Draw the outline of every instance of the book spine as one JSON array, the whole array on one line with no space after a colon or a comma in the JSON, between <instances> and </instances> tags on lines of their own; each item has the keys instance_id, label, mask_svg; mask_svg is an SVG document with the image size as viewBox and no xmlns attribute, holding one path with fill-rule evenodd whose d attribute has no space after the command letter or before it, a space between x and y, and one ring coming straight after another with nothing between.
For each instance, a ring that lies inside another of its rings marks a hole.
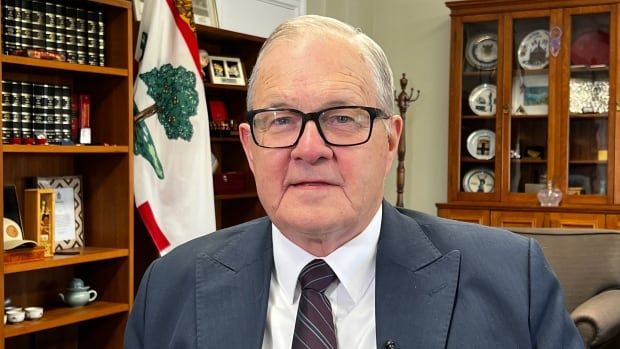
<instances>
[{"instance_id":1,"label":"book spine","mask_svg":"<svg viewBox=\"0 0 620 349\"><path fill-rule=\"evenodd\" d=\"M46 105L45 111L44 130L44 134L46 139L48 143L55 143L55 137L54 114L54 94L53 85L44 84L44 94L43 99Z\"/></svg>"},{"instance_id":2,"label":"book spine","mask_svg":"<svg viewBox=\"0 0 620 349\"><path fill-rule=\"evenodd\" d=\"M65 21L66 21L65 16L65 6L60 4L55 4L54 13L55 13L56 37L56 52L65 56L66 58L67 52L66 44Z\"/></svg>"},{"instance_id":3,"label":"book spine","mask_svg":"<svg viewBox=\"0 0 620 349\"><path fill-rule=\"evenodd\" d=\"M41 138L45 136L45 123L46 119L47 99L44 100L44 85L35 83L33 86L33 135L37 143L38 143Z\"/></svg>"},{"instance_id":4,"label":"book spine","mask_svg":"<svg viewBox=\"0 0 620 349\"><path fill-rule=\"evenodd\" d=\"M77 62L80 64L86 64L87 60L87 53L86 49L87 41L86 25L87 21L87 12L82 8L77 8L76 25L76 30L77 52Z\"/></svg>"},{"instance_id":5,"label":"book spine","mask_svg":"<svg viewBox=\"0 0 620 349\"><path fill-rule=\"evenodd\" d=\"M33 100L32 96L33 92L33 84L29 82L21 82L21 93L20 97L21 111L21 128L22 144L34 144L32 115L33 115Z\"/></svg>"},{"instance_id":6,"label":"book spine","mask_svg":"<svg viewBox=\"0 0 620 349\"><path fill-rule=\"evenodd\" d=\"M71 138L72 142L77 144L79 141L79 95L73 92L71 94L70 106L71 120Z\"/></svg>"},{"instance_id":7,"label":"book spine","mask_svg":"<svg viewBox=\"0 0 620 349\"><path fill-rule=\"evenodd\" d=\"M67 61L73 63L77 63L77 50L76 27L76 19L77 13L75 7L68 6L66 9L65 32L66 32L66 53Z\"/></svg>"},{"instance_id":8,"label":"book spine","mask_svg":"<svg viewBox=\"0 0 620 349\"><path fill-rule=\"evenodd\" d=\"M3 34L3 48L5 54L10 54L12 51L21 47L19 21L18 15L16 9L16 0L3 0L3 13L4 17ZM19 16L21 16L20 12Z\"/></svg>"},{"instance_id":9,"label":"book spine","mask_svg":"<svg viewBox=\"0 0 620 349\"><path fill-rule=\"evenodd\" d=\"M62 127L62 87L59 85L52 85L53 95L53 126L54 142L60 144L62 141L63 136Z\"/></svg>"},{"instance_id":10,"label":"book spine","mask_svg":"<svg viewBox=\"0 0 620 349\"><path fill-rule=\"evenodd\" d=\"M99 65L98 61L99 57L98 49L99 45L98 43L97 14L95 11L89 10L87 12L86 34L87 36L86 48L87 52L87 63L90 65Z\"/></svg>"},{"instance_id":11,"label":"book spine","mask_svg":"<svg viewBox=\"0 0 620 349\"><path fill-rule=\"evenodd\" d=\"M50 2L44 2L45 24L45 47L47 51L53 52L57 52L56 31L56 26L55 5Z\"/></svg>"},{"instance_id":12,"label":"book spine","mask_svg":"<svg viewBox=\"0 0 620 349\"><path fill-rule=\"evenodd\" d=\"M11 100L12 104L11 117L11 124L10 143L15 144L21 144L21 106L20 102L21 98L21 85L19 82L11 81Z\"/></svg>"},{"instance_id":13,"label":"book spine","mask_svg":"<svg viewBox=\"0 0 620 349\"><path fill-rule=\"evenodd\" d=\"M8 144L10 140L10 136L12 127L12 123L11 114L12 110L11 91L10 93L11 86L10 82L2 79L2 144Z\"/></svg>"},{"instance_id":14,"label":"book spine","mask_svg":"<svg viewBox=\"0 0 620 349\"><path fill-rule=\"evenodd\" d=\"M46 49L46 37L45 14L45 4L39 0L28 0L31 4L32 8L31 12L32 38L32 48Z\"/></svg>"},{"instance_id":15,"label":"book spine","mask_svg":"<svg viewBox=\"0 0 620 349\"><path fill-rule=\"evenodd\" d=\"M90 95L86 94L80 94L79 99L80 137L80 144L91 144L90 109Z\"/></svg>"},{"instance_id":16,"label":"book spine","mask_svg":"<svg viewBox=\"0 0 620 349\"><path fill-rule=\"evenodd\" d=\"M71 133L72 129L71 122L71 91L69 86L63 85L61 88L61 138L63 144L68 144L72 143L72 137Z\"/></svg>"},{"instance_id":17,"label":"book spine","mask_svg":"<svg viewBox=\"0 0 620 349\"><path fill-rule=\"evenodd\" d=\"M20 4L21 20L20 32L21 34L21 48L25 49L27 48L31 48L33 44L32 29L31 12L32 4L31 0L18 0Z\"/></svg>"},{"instance_id":18,"label":"book spine","mask_svg":"<svg viewBox=\"0 0 620 349\"><path fill-rule=\"evenodd\" d=\"M97 15L98 24L97 22L98 41L98 45L99 65L101 66L105 66L105 28L103 12L98 10Z\"/></svg>"}]
</instances>

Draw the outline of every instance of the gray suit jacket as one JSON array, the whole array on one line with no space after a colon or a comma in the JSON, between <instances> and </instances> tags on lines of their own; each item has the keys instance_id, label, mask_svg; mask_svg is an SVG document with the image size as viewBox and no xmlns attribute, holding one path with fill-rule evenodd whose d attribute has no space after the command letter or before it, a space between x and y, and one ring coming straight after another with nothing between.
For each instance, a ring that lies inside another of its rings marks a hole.
<instances>
[{"instance_id":1,"label":"gray suit jacket","mask_svg":"<svg viewBox=\"0 0 620 349\"><path fill-rule=\"evenodd\" d=\"M583 348L582 342L565 309L559 284L546 262L536 242L502 230L441 219L407 210L397 210L384 201L382 223L376 262L376 314L377 348L383 348L388 340L395 342L398 349L405 348L431 349L438 348ZM153 262L144 275L127 326L125 337L125 348L217 348L260 349L265 325L270 279L273 263L270 220L263 218L196 239L177 248L164 257Z\"/></svg>"}]
</instances>

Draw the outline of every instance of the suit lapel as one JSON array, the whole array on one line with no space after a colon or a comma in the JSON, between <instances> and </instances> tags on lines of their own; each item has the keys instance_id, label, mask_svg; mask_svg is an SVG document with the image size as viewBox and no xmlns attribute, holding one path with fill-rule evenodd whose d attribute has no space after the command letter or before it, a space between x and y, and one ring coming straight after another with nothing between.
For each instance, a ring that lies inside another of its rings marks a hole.
<instances>
[{"instance_id":1,"label":"suit lapel","mask_svg":"<svg viewBox=\"0 0 620 349\"><path fill-rule=\"evenodd\" d=\"M261 348L265 325L271 271L273 267L273 259L270 222L265 219L250 228L236 234L234 240L219 250L201 255L196 262L196 304L197 348Z\"/></svg>"},{"instance_id":2,"label":"suit lapel","mask_svg":"<svg viewBox=\"0 0 620 349\"><path fill-rule=\"evenodd\" d=\"M409 347L430 349L446 347L448 333L450 326L458 281L460 262L460 251L452 251L444 255L440 253L413 219L407 219L391 206L383 204L383 220L377 255L376 282L376 306L377 348L384 348L386 341L390 340L396 343L397 348Z\"/></svg>"}]
</instances>

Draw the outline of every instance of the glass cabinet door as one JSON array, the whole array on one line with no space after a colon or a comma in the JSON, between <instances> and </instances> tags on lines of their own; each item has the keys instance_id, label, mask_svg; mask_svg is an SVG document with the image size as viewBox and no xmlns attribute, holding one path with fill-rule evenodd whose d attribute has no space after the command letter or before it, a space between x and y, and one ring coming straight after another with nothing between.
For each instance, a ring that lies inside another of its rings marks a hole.
<instances>
[{"instance_id":1,"label":"glass cabinet door","mask_svg":"<svg viewBox=\"0 0 620 349\"><path fill-rule=\"evenodd\" d=\"M545 185L547 178L549 148L548 144L549 110L549 78L550 44L549 17L514 19L512 29L512 63L510 92L511 108L509 118L509 152L510 163L508 181L508 189L510 193L536 193Z\"/></svg>"},{"instance_id":2,"label":"glass cabinet door","mask_svg":"<svg viewBox=\"0 0 620 349\"><path fill-rule=\"evenodd\" d=\"M461 192L484 193L491 193L496 191L495 181L496 137L497 91L498 51L498 24L496 20L487 22L467 23L463 24L463 39L461 95L461 123L460 156Z\"/></svg>"},{"instance_id":3,"label":"glass cabinet door","mask_svg":"<svg viewBox=\"0 0 620 349\"><path fill-rule=\"evenodd\" d=\"M589 195L606 196L608 192L608 167L609 125L610 55L609 49L610 41L610 13L598 13L596 14L582 14L570 16L570 57L570 78L568 82L569 97L568 114L568 162L567 195Z\"/></svg>"}]
</instances>

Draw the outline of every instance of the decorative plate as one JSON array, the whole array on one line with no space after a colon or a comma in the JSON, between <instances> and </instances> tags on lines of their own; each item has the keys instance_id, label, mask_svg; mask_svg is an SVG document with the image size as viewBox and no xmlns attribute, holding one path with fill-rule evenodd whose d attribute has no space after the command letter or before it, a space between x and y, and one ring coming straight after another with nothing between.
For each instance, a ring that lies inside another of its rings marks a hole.
<instances>
[{"instance_id":1,"label":"decorative plate","mask_svg":"<svg viewBox=\"0 0 620 349\"><path fill-rule=\"evenodd\" d=\"M549 31L540 29L533 31L526 35L519 45L517 57L520 66L527 70L543 69L548 65L549 59L549 41L550 43Z\"/></svg>"},{"instance_id":2,"label":"decorative plate","mask_svg":"<svg viewBox=\"0 0 620 349\"><path fill-rule=\"evenodd\" d=\"M494 173L491 169L485 168L474 168L465 174L462 181L463 189L466 192L474 192L489 193L494 191Z\"/></svg>"},{"instance_id":3,"label":"decorative plate","mask_svg":"<svg viewBox=\"0 0 620 349\"><path fill-rule=\"evenodd\" d=\"M481 160L488 160L494 158L495 154L495 134L493 131L486 129L481 129L471 133L467 139L467 149L470 154L475 158Z\"/></svg>"},{"instance_id":4,"label":"decorative plate","mask_svg":"<svg viewBox=\"0 0 620 349\"><path fill-rule=\"evenodd\" d=\"M483 84L474 88L471 92L469 96L469 105L472 111L476 114L480 116L490 116L495 115L496 111L496 86L491 84Z\"/></svg>"},{"instance_id":5,"label":"decorative plate","mask_svg":"<svg viewBox=\"0 0 620 349\"><path fill-rule=\"evenodd\" d=\"M609 48L610 38L609 33L599 30L594 30L581 33L573 43L571 49L571 65L609 65Z\"/></svg>"},{"instance_id":6,"label":"decorative plate","mask_svg":"<svg viewBox=\"0 0 620 349\"><path fill-rule=\"evenodd\" d=\"M571 78L569 84L570 97L569 100L569 113L608 113L609 97L609 81L592 81L591 79Z\"/></svg>"},{"instance_id":7,"label":"decorative plate","mask_svg":"<svg viewBox=\"0 0 620 349\"><path fill-rule=\"evenodd\" d=\"M474 67L483 70L491 70L495 68L497 64L497 51L498 53L497 35L493 33L485 33L472 37L467 43L465 57L468 63Z\"/></svg>"}]
</instances>

